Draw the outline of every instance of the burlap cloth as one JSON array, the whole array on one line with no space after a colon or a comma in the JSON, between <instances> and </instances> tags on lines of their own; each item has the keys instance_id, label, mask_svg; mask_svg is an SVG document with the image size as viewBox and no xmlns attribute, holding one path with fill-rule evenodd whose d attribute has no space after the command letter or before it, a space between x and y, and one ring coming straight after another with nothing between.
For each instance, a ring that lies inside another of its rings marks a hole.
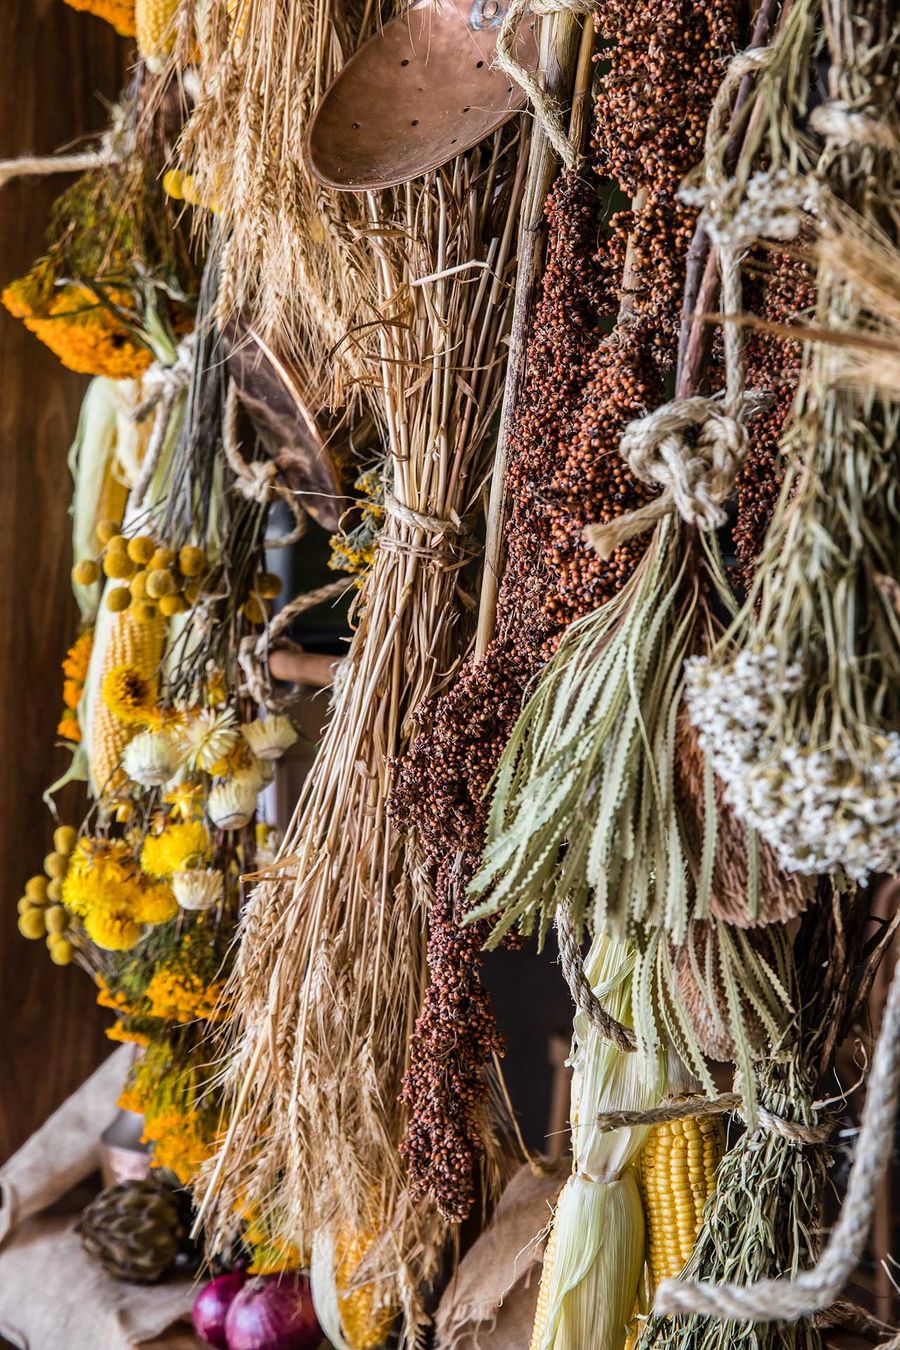
<instances>
[{"instance_id":1,"label":"burlap cloth","mask_svg":"<svg viewBox=\"0 0 900 1350\"><path fill-rule=\"evenodd\" d=\"M551 1216L551 1209L570 1169L569 1161L541 1170L523 1165L505 1188L491 1222L464 1257L455 1276L443 1296L436 1315L436 1350L523 1350L530 1344L545 1236Z\"/></svg>"},{"instance_id":2,"label":"burlap cloth","mask_svg":"<svg viewBox=\"0 0 900 1350\"><path fill-rule=\"evenodd\" d=\"M116 1101L130 1062L130 1047L122 1045L0 1170L0 1335L22 1350L126 1350L156 1337L190 1310L193 1294L190 1278L179 1278L153 1287L114 1281L86 1258L74 1229L79 1210L65 1200L74 1187L99 1169L99 1134L116 1112Z\"/></svg>"}]
</instances>

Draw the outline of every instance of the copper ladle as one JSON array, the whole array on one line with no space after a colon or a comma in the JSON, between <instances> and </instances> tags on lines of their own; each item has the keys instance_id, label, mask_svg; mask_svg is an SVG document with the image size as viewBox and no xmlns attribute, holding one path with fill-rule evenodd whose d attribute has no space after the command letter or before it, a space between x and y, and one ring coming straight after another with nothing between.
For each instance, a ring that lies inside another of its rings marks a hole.
<instances>
[{"instance_id":1,"label":"copper ladle","mask_svg":"<svg viewBox=\"0 0 900 1350\"><path fill-rule=\"evenodd\" d=\"M325 185L344 192L392 187L434 170L487 137L525 104L523 92L493 64L497 32L507 10L500 0L418 0L360 48L328 88L312 121L306 144L307 161L313 175ZM516 59L530 70L539 64L534 17L521 24L515 52Z\"/></svg>"}]
</instances>

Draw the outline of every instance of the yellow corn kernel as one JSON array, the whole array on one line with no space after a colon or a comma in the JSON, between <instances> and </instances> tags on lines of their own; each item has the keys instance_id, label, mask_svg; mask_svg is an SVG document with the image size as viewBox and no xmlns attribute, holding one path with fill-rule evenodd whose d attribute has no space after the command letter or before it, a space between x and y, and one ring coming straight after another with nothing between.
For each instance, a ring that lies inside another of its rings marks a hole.
<instances>
[{"instance_id":1,"label":"yellow corn kernel","mask_svg":"<svg viewBox=\"0 0 900 1350\"><path fill-rule=\"evenodd\" d=\"M166 624L159 616L143 623L136 615L133 607L116 616L105 653L100 674L100 688L106 674L116 667L124 665L136 668L155 691L165 638ZM135 728L124 723L108 708L102 699L98 699L95 707L90 748L92 778L96 787L101 790L112 781L122 754Z\"/></svg>"},{"instance_id":2,"label":"yellow corn kernel","mask_svg":"<svg viewBox=\"0 0 900 1350\"><path fill-rule=\"evenodd\" d=\"M530 1350L540 1350L549 1314L551 1283L557 1248L557 1226L555 1221L547 1239L543 1256L542 1267L534 1318Z\"/></svg>"},{"instance_id":3,"label":"yellow corn kernel","mask_svg":"<svg viewBox=\"0 0 900 1350\"><path fill-rule=\"evenodd\" d=\"M140 54L149 64L158 63L171 54L175 40L175 23L178 7L178 0L135 0L135 23L137 43Z\"/></svg>"},{"instance_id":4,"label":"yellow corn kernel","mask_svg":"<svg viewBox=\"0 0 900 1350\"><path fill-rule=\"evenodd\" d=\"M375 1287L370 1283L353 1287L354 1278L358 1267L374 1241L374 1233L340 1235L335 1245L335 1279L338 1292L338 1305L342 1331L351 1350L377 1350L386 1340L396 1316L395 1309L385 1306L377 1300Z\"/></svg>"},{"instance_id":5,"label":"yellow corn kernel","mask_svg":"<svg viewBox=\"0 0 900 1350\"><path fill-rule=\"evenodd\" d=\"M690 1256L701 1227L706 1202L714 1192L716 1171L724 1152L724 1129L720 1117L709 1116L662 1123L651 1131L640 1157L640 1178L647 1225L648 1258L651 1280L654 1289L662 1279L680 1276Z\"/></svg>"}]
</instances>

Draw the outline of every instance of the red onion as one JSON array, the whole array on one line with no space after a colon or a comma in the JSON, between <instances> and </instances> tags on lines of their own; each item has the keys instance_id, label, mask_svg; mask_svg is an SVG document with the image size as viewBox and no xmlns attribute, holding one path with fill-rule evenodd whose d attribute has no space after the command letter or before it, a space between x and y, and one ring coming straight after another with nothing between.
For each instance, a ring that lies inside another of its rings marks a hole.
<instances>
[{"instance_id":1,"label":"red onion","mask_svg":"<svg viewBox=\"0 0 900 1350\"><path fill-rule=\"evenodd\" d=\"M234 1299L227 1313L225 1325L228 1350L316 1350L322 1339L322 1333L314 1312L308 1281L298 1274L282 1274L251 1279Z\"/></svg>"},{"instance_id":2,"label":"red onion","mask_svg":"<svg viewBox=\"0 0 900 1350\"><path fill-rule=\"evenodd\" d=\"M248 1279L243 1272L235 1271L215 1278L202 1288L195 1299L192 1310L192 1323L199 1337L208 1345L218 1350L229 1350L225 1327L226 1315L231 1304Z\"/></svg>"}]
</instances>

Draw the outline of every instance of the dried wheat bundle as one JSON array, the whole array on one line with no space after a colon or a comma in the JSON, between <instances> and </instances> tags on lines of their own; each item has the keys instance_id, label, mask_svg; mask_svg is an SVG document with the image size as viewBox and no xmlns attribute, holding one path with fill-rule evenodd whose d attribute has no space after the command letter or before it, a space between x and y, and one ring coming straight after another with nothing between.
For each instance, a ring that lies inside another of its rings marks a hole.
<instances>
[{"instance_id":1,"label":"dried wheat bundle","mask_svg":"<svg viewBox=\"0 0 900 1350\"><path fill-rule=\"evenodd\" d=\"M474 603L466 590L465 569L473 554L469 532L479 512L504 374L503 350L510 317L513 248L526 159L516 126L432 177L393 195L369 198L369 247L377 263L380 358L371 391L390 447L384 526L373 566L360 595L346 683L303 791L273 877L261 884L247 914L232 987L237 1013L227 1074L232 1096L231 1128L209 1186L224 1223L237 1198L270 1212L277 1191L277 1222L287 1236L312 1252L314 1285L328 1286L334 1252L348 1234L369 1236L360 1272L385 1306L403 1310L406 1344L415 1344L420 1317L419 1284L432 1273L446 1231L431 1206L410 1200L398 1152L407 1122L398 1104L411 1030L421 1005L425 975L425 903L415 837L403 838L386 813L391 760L410 743L416 706L449 678L467 649Z\"/></svg>"},{"instance_id":2,"label":"dried wheat bundle","mask_svg":"<svg viewBox=\"0 0 900 1350\"><path fill-rule=\"evenodd\" d=\"M183 132L179 149L181 166L192 178L192 196L216 212L225 235L218 314L223 322L238 312L278 351L298 364L313 390L339 407L344 397L343 376L361 373L356 357L370 326L376 287L374 258L366 229L365 201L357 194L337 193L317 185L305 165L303 148L311 113L327 84L379 20L378 8L334 0L210 0L198 33L193 22L194 0L182 0L184 41L198 58L199 96ZM340 345L355 326L359 334L353 347ZM338 350L343 358L333 368L329 357Z\"/></svg>"}]
</instances>

